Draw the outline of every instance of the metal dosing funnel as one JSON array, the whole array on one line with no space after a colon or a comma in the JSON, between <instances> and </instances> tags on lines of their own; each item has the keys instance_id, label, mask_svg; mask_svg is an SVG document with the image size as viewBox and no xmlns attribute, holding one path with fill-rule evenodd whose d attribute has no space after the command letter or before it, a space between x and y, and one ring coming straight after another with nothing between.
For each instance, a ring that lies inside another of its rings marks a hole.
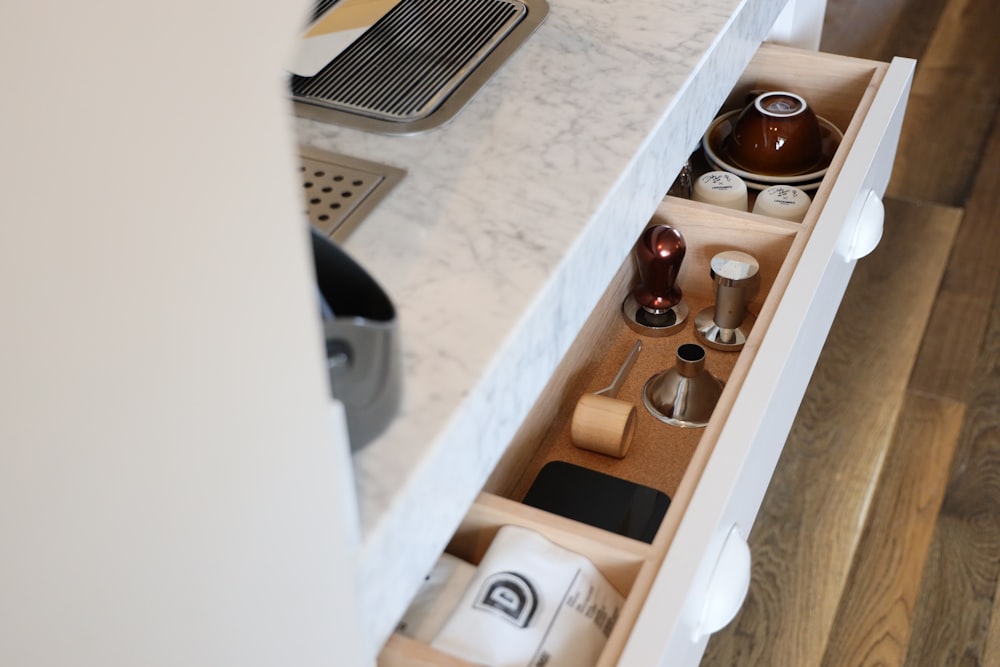
<instances>
[{"instance_id":1,"label":"metal dosing funnel","mask_svg":"<svg viewBox=\"0 0 1000 667\"><path fill-rule=\"evenodd\" d=\"M698 344L689 343L679 346L676 355L676 367L655 375L646 382L643 391L643 402L649 412L665 423L688 428L700 428L706 426L722 392L724 383L705 369L705 349Z\"/></svg>"}]
</instances>

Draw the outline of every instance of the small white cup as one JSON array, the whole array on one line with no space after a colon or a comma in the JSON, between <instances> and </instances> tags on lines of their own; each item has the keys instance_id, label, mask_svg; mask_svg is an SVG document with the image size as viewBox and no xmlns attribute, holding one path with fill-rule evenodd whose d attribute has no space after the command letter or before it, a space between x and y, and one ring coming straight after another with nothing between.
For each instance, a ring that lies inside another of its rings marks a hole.
<instances>
[{"instance_id":1,"label":"small white cup","mask_svg":"<svg viewBox=\"0 0 1000 667\"><path fill-rule=\"evenodd\" d=\"M807 193L800 189L789 185L775 185L759 193L754 204L753 213L794 222L801 222L804 218L812 201Z\"/></svg>"},{"instance_id":2,"label":"small white cup","mask_svg":"<svg viewBox=\"0 0 1000 667\"><path fill-rule=\"evenodd\" d=\"M746 183L737 176L725 171L712 171L702 175L695 181L691 198L696 201L742 211L748 211L748 195Z\"/></svg>"}]
</instances>

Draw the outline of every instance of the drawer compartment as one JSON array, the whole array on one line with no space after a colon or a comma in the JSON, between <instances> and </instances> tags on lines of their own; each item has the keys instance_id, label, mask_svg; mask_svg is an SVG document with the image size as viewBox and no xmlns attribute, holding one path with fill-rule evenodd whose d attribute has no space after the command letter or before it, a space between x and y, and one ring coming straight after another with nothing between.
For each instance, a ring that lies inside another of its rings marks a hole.
<instances>
[{"instance_id":1,"label":"drawer compartment","mask_svg":"<svg viewBox=\"0 0 1000 667\"><path fill-rule=\"evenodd\" d=\"M698 342L692 329L696 313L715 304L715 289L708 269L712 256L725 250L740 250L754 256L760 265L760 283L747 308L757 319L746 346L739 353L706 349L706 370L727 383L712 418L719 420L738 391L761 330L766 329L767 299L798 233L796 224L737 218L728 211L702 206L674 198L665 202L650 224L667 224L680 231L688 245L677 282L690 311L684 327L674 335L659 338L642 336L628 327L622 314L622 302L637 280L636 264L630 256L623 264L545 392L487 484L486 491L520 501L544 464L552 460L566 461L652 487L674 498L689 462L705 431L698 428L681 428L659 422L642 404L642 386L653 374L673 366L679 345ZM578 400L582 395L599 391L612 381L635 342L641 339L643 346L617 397L638 406L634 443L624 458L614 458L576 447L571 441L569 426Z\"/></svg>"},{"instance_id":2,"label":"drawer compartment","mask_svg":"<svg viewBox=\"0 0 1000 667\"><path fill-rule=\"evenodd\" d=\"M680 516L681 485L694 457L706 445L717 420L723 420L742 384L779 293L774 289L797 238L801 238L801 225L749 215L733 216L729 211L669 197L649 224L668 224L679 230L686 241L686 253L677 282L690 311L687 323L677 334L666 337L642 337L643 347L617 397L637 405L634 443L624 458L614 458L576 447L570 439L570 424L577 399L607 385L640 335L628 326L622 314L622 301L636 281L636 266L632 256L627 257L516 439L450 542L447 552L477 564L499 528L509 523L533 529L559 545L588 557L625 598L617 625L609 637L602 664L613 664L646 598L648 588L669 544L669 528ZM743 250L758 259L760 279L747 308L757 319L744 348L736 353L707 349L706 369L727 383L708 428L682 428L660 422L643 405L640 397L644 383L654 373L671 366L678 346L697 341L692 329L695 314L715 303L715 285L707 269L713 255L726 250ZM656 489L670 497L673 503L651 545L519 503L546 462L564 461ZM415 652L431 655L438 653L398 635L388 642L381 659L381 665L410 664Z\"/></svg>"},{"instance_id":3,"label":"drawer compartment","mask_svg":"<svg viewBox=\"0 0 1000 667\"><path fill-rule=\"evenodd\" d=\"M618 622L609 639L599 665L697 664L711 628L703 625L707 596L717 594L713 574L720 557L729 558L747 536L857 256L853 250L864 202L881 195L888 180L913 63L899 60L890 65L764 45L720 110L739 108L749 90L764 88L792 90L807 98L817 112L844 132L844 137L802 223L792 223L667 196L649 224L668 224L681 232L688 246L678 279L690 312L686 325L674 336L642 337L624 323L621 304L638 279L633 256L623 258L622 265L507 450L449 546L448 552L476 563L500 526L507 522L533 528L555 542L588 557L626 597ZM693 331L694 315L715 303L715 285L708 270L712 256L730 249L752 254L760 265L760 281L747 309L757 317L744 348L736 353L707 349L706 368L726 384L706 428L681 428L659 422L641 403L642 386L653 374L673 366L678 345L699 342ZM542 467L550 461L565 461L656 489L670 496L670 506L651 545L520 504ZM579 398L607 386L639 338L644 347L617 396L636 405L636 436L630 451L619 459L575 447L569 434L573 411ZM429 650L394 636L383 651L381 664L449 664L444 656L417 657Z\"/></svg>"},{"instance_id":4,"label":"drawer compartment","mask_svg":"<svg viewBox=\"0 0 1000 667\"><path fill-rule=\"evenodd\" d=\"M652 546L609 533L485 492L474 503L446 549L448 553L470 563L478 564L500 528L507 525L515 525L533 530L555 544L586 557L592 562L614 588L627 597L634 586L640 571L649 567ZM387 643L379 657L379 667L426 665L470 665L464 661L396 633Z\"/></svg>"}]
</instances>

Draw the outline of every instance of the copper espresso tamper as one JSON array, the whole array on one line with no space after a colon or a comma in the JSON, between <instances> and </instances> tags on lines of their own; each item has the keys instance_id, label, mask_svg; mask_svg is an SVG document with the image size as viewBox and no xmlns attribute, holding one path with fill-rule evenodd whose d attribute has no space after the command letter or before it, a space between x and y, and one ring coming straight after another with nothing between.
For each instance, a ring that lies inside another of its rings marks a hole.
<instances>
[{"instance_id":1,"label":"copper espresso tamper","mask_svg":"<svg viewBox=\"0 0 1000 667\"><path fill-rule=\"evenodd\" d=\"M688 314L688 308L682 297L682 292L676 283L686 249L685 241L679 231L667 225L654 225L645 230L636 246L635 252L640 281L623 303L623 314L628 325L638 333L648 336L668 336L680 330Z\"/></svg>"},{"instance_id":2,"label":"copper espresso tamper","mask_svg":"<svg viewBox=\"0 0 1000 667\"><path fill-rule=\"evenodd\" d=\"M700 341L707 346L717 350L738 351L743 347L755 320L754 316L748 312L746 306L753 290L759 282L759 264L754 257L744 252L732 250L716 254L710 261L711 276L716 285L716 304L699 312L695 319L695 332Z\"/></svg>"}]
</instances>

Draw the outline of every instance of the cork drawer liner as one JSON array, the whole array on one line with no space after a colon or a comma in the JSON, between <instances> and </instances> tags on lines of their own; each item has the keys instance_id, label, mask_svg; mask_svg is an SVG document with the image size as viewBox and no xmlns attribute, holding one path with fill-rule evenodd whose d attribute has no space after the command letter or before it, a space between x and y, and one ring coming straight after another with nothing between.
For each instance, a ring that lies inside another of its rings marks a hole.
<instances>
[{"instance_id":1,"label":"cork drawer liner","mask_svg":"<svg viewBox=\"0 0 1000 667\"><path fill-rule=\"evenodd\" d=\"M820 115L834 123L845 136L803 222L793 223L667 196L648 224L669 224L681 232L688 246L678 281L690 310L686 326L675 335L662 338L641 336L627 326L621 314L622 302L637 280L633 256L625 257L621 266L449 544L447 552L477 564L498 529L509 523L534 529L556 543L587 556L627 598L598 665L615 665L692 493L743 382L780 299L886 70L881 63L821 54L766 46L753 59L719 112L739 108L751 89L788 89L802 94ZM642 385L654 374L673 366L678 345L697 341L693 328L694 315L715 303L715 287L708 270L711 257L726 249L751 253L760 263L760 284L747 309L758 318L743 349L737 353L706 349L706 369L727 383L706 429L679 428L657 421L641 403ZM636 541L530 507L520 503L541 468L550 461L566 461L658 489L671 497L671 505L652 544ZM616 459L573 446L568 427L578 398L608 386L635 342L640 337L644 347L617 397L638 406L635 439L625 458ZM384 646L378 665L466 665L470 664L396 634ZM697 170L700 158L696 150L691 163Z\"/></svg>"}]
</instances>

